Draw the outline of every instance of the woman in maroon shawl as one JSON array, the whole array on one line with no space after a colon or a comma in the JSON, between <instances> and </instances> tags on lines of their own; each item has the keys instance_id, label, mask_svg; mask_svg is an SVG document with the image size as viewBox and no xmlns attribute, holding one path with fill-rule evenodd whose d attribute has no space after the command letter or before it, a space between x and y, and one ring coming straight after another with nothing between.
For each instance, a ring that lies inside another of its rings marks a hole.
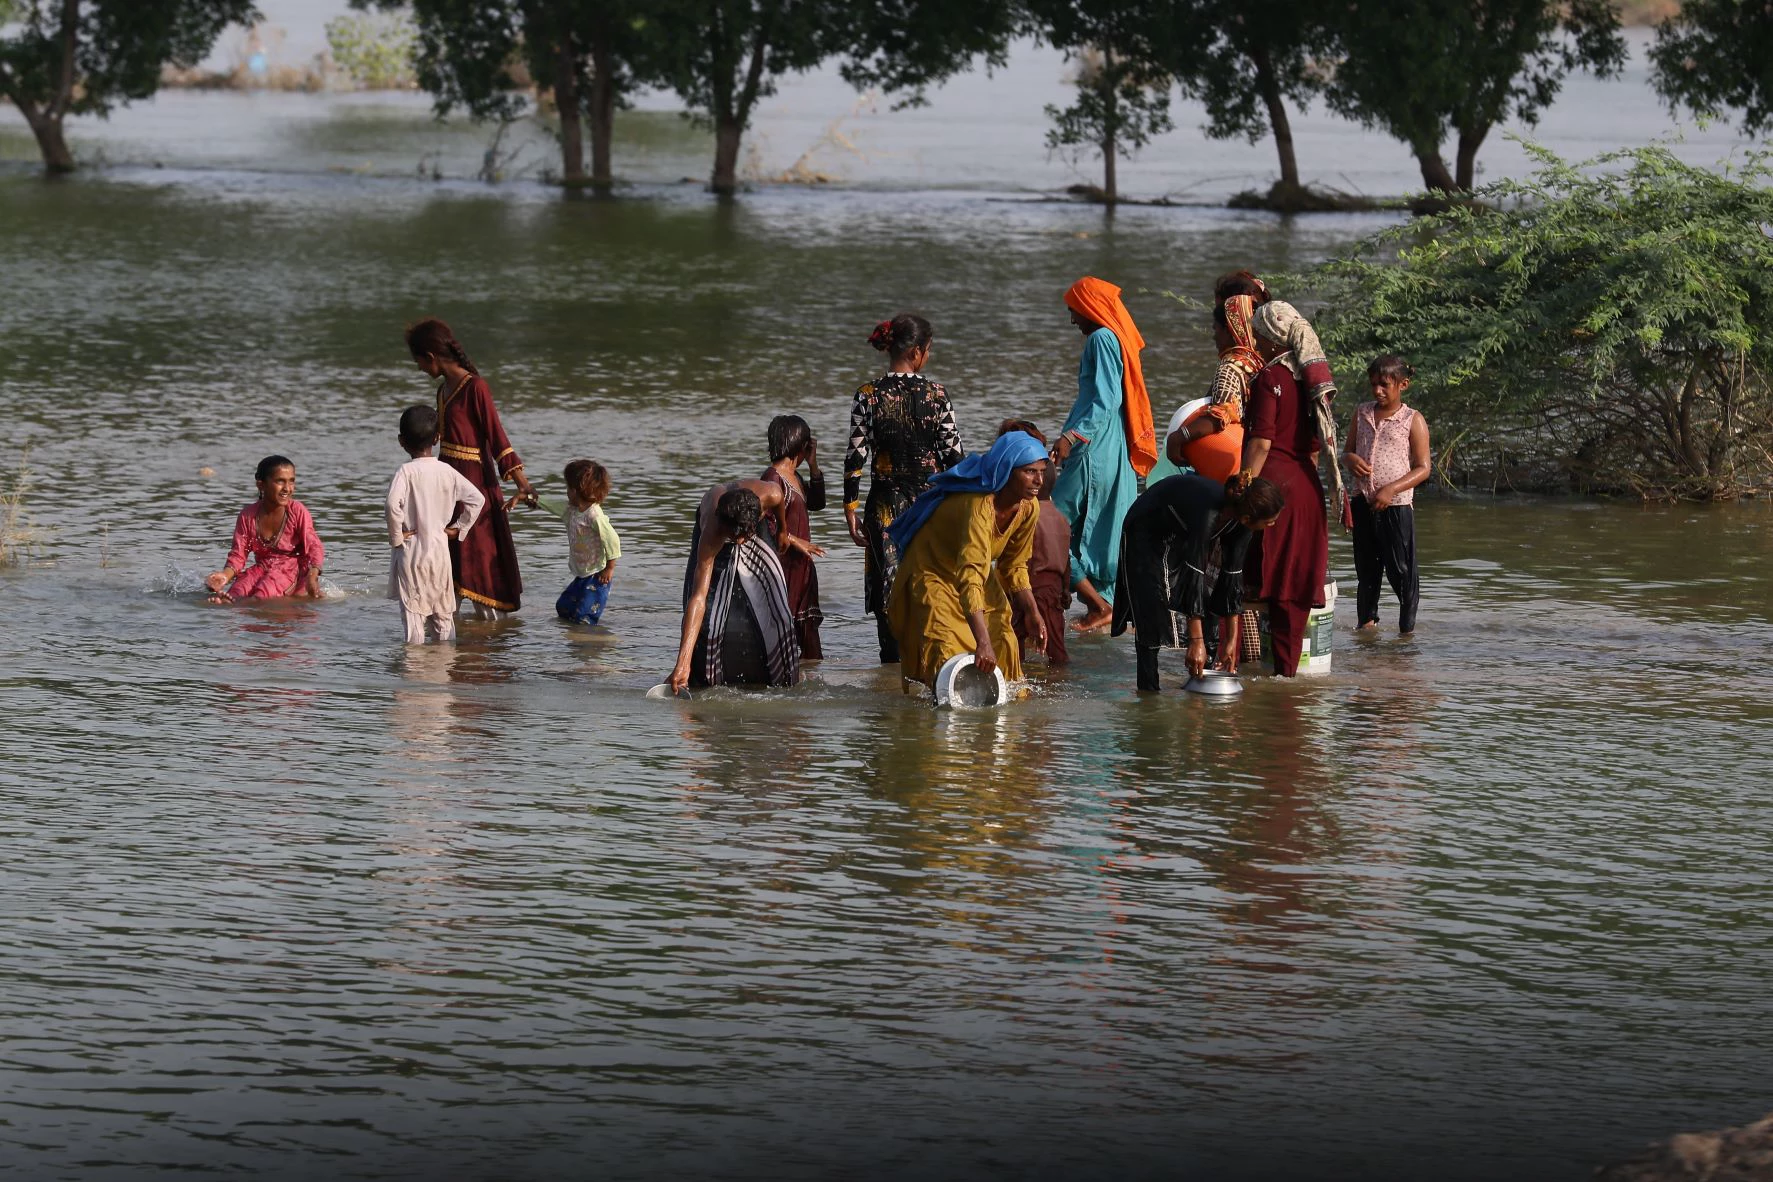
<instances>
[{"instance_id":1,"label":"woman in maroon shawl","mask_svg":"<svg viewBox=\"0 0 1773 1182\"><path fill-rule=\"evenodd\" d=\"M782 488L782 507L765 517L765 528L776 549L784 577L802 661L822 660L819 630L822 617L814 558L826 555L824 549L811 543L808 511L823 510L826 500L824 478L816 459L816 442L806 421L798 415L782 415L773 419L767 432L771 463L760 478ZM809 469L804 483L798 471L803 462Z\"/></svg>"},{"instance_id":2,"label":"woman in maroon shawl","mask_svg":"<svg viewBox=\"0 0 1773 1182\"><path fill-rule=\"evenodd\" d=\"M1279 487L1286 503L1272 527L1258 535L1246 558L1245 571L1251 597L1267 604L1274 672L1286 677L1296 675L1310 609L1324 604L1328 535L1324 493L1317 466L1319 436L1309 390L1302 389L1310 374L1288 343L1301 338L1302 316L1288 304L1273 302L1261 305L1251 320L1258 349L1267 365L1251 381L1245 407L1245 438L1241 482L1259 476Z\"/></svg>"},{"instance_id":3,"label":"woman in maroon shawl","mask_svg":"<svg viewBox=\"0 0 1773 1182\"><path fill-rule=\"evenodd\" d=\"M449 543L456 592L471 601L480 618L494 618L519 609L522 585L501 484L505 478L517 485L517 498L531 503L535 495L524 473L522 462L507 438L488 387L446 323L428 318L409 327L404 337L417 366L428 375L439 380L437 407L440 426L439 458L467 478L485 496L486 504L476 529Z\"/></svg>"}]
</instances>

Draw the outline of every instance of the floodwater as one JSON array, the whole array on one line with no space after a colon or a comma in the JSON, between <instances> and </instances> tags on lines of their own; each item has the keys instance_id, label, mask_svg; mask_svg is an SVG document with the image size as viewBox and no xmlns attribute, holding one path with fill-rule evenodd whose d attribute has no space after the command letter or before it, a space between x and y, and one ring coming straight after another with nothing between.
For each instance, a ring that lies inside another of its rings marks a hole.
<instances>
[{"instance_id":1,"label":"floodwater","mask_svg":"<svg viewBox=\"0 0 1773 1182\"><path fill-rule=\"evenodd\" d=\"M1760 1116L1773 1089L1767 1030L1773 607L1766 505L1703 508L1439 497L1419 508L1425 603L1417 637L1353 638L1345 600L1331 677L1285 683L1258 678L1232 703L1165 695L1137 698L1126 643L1088 638L1030 700L992 715L939 714L874 665L859 564L834 510L816 518L830 658L795 692L643 701L670 666L689 509L708 482L760 469L771 414L806 414L837 476L851 388L878 365L862 341L882 315L917 307L938 325L935 362L975 446L1011 411L1056 427L1070 399L1078 341L1058 294L1085 271L1122 282L1150 343L1146 366L1161 411L1202 389L1211 357L1205 319L1156 293L1202 293L1221 269L1303 266L1382 223L1361 216L1287 221L1210 209L1093 210L962 187L765 188L730 207L663 183L616 202L566 201L542 187L328 171L349 154L394 161L434 128L416 102L177 96L109 126L145 160L47 186L22 166L0 176L0 471L35 473L24 506L44 539L29 564L0 569L0 788L5 791L0 973L0 1162L34 1178L1074 1177L1567 1179L1654 1136ZM399 409L430 394L401 352L400 326L421 313L449 318L492 383L513 439L544 490L578 454L606 462L624 548L605 629L565 628L548 608L567 575L559 526L536 511L517 515L527 606L513 622L466 626L455 648L405 649L382 585L381 509ZM212 608L192 590L218 564L260 455L293 455L338 594L322 603Z\"/></svg>"}]
</instances>

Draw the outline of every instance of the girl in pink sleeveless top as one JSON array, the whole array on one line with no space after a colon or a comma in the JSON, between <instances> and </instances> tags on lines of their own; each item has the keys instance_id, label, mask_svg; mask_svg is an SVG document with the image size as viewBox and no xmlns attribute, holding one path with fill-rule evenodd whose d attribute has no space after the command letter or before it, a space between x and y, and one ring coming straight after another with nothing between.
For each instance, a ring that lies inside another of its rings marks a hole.
<instances>
[{"instance_id":1,"label":"girl in pink sleeveless top","mask_svg":"<svg viewBox=\"0 0 1773 1182\"><path fill-rule=\"evenodd\" d=\"M1399 633L1413 633L1420 595L1413 514L1413 489L1431 474L1428 425L1424 416L1401 401L1413 378L1413 368L1403 357L1391 353L1375 359L1368 367L1368 382L1374 398L1357 406L1343 455L1354 477L1350 505L1353 522L1353 547L1357 578L1357 628L1377 628L1382 578L1388 580L1399 601Z\"/></svg>"}]
</instances>

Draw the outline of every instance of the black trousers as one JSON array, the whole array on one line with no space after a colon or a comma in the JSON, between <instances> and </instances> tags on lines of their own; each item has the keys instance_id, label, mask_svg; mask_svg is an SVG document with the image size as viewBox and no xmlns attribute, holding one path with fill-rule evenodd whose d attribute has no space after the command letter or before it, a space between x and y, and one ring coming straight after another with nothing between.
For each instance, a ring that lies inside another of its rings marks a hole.
<instances>
[{"instance_id":1,"label":"black trousers","mask_svg":"<svg viewBox=\"0 0 1773 1182\"><path fill-rule=\"evenodd\" d=\"M889 623L885 609L876 613L877 637L879 643L880 663L885 664L900 662L900 654L897 642Z\"/></svg>"},{"instance_id":2,"label":"black trousers","mask_svg":"<svg viewBox=\"0 0 1773 1182\"><path fill-rule=\"evenodd\" d=\"M1357 577L1357 613L1359 626L1378 621L1382 577L1388 580L1399 602L1399 631L1406 633L1414 630L1420 596L1412 505L1394 506L1375 512L1363 496L1351 498L1353 525L1353 551Z\"/></svg>"}]
</instances>

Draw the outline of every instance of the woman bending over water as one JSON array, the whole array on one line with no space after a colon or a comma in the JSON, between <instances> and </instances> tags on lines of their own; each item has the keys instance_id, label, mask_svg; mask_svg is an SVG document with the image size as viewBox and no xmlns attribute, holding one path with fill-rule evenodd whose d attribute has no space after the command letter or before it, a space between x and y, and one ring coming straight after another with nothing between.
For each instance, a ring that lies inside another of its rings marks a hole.
<instances>
[{"instance_id":1,"label":"woman bending over water","mask_svg":"<svg viewBox=\"0 0 1773 1182\"><path fill-rule=\"evenodd\" d=\"M922 492L931 477L961 461L963 449L946 388L922 375L933 343L933 331L927 319L903 313L878 325L869 339L869 345L891 357L887 374L858 388L852 407L849 446L845 461L844 510L852 541L865 551L865 607L876 619L881 663L899 661L899 649L886 617L899 556L886 540L887 528ZM866 504L860 498L860 481L872 458L872 473Z\"/></svg>"},{"instance_id":2,"label":"woman bending over water","mask_svg":"<svg viewBox=\"0 0 1773 1182\"><path fill-rule=\"evenodd\" d=\"M245 598L271 598L291 595L321 597L320 576L325 557L324 548L304 505L294 497L296 478L293 462L279 454L262 459L255 474L260 499L244 507L237 517L231 548L222 570L209 575L206 580L211 602L223 603Z\"/></svg>"},{"instance_id":3,"label":"woman bending over water","mask_svg":"<svg viewBox=\"0 0 1773 1182\"><path fill-rule=\"evenodd\" d=\"M429 318L412 325L405 333L406 344L419 369L438 381L437 408L441 432L438 457L473 483L484 495L486 504L476 529L449 543L457 595L469 599L480 618L494 618L519 609L522 583L501 486L502 479L510 479L517 487L517 498L533 504L535 495L524 473L523 464L507 438L489 388L445 322Z\"/></svg>"},{"instance_id":4,"label":"woman bending over water","mask_svg":"<svg viewBox=\"0 0 1773 1182\"><path fill-rule=\"evenodd\" d=\"M969 457L932 480L929 487L888 531L902 556L888 609L890 623L900 645L903 677L932 687L942 666L952 657L972 651L979 668L987 673L1000 666L1008 680L1020 680L1022 673L1009 596L1014 596L1032 633L1030 648L1044 649L1047 633L1030 587L1028 568L1040 508L1036 499L1047 465L1046 447L1020 430L1001 435L987 452Z\"/></svg>"},{"instance_id":5,"label":"woman bending over water","mask_svg":"<svg viewBox=\"0 0 1773 1182\"><path fill-rule=\"evenodd\" d=\"M1160 689L1157 658L1160 648L1185 648L1189 674L1199 677L1208 663L1203 623L1208 615L1219 617L1218 668L1236 672L1244 573L1244 555L1253 536L1272 527L1286 500L1279 487L1259 478L1242 487L1235 477L1222 483L1185 473L1159 481L1139 496L1126 517L1122 535L1122 557L1114 606L1113 635L1121 635L1131 623L1135 633L1138 690L1153 693Z\"/></svg>"},{"instance_id":6,"label":"woman bending over water","mask_svg":"<svg viewBox=\"0 0 1773 1182\"><path fill-rule=\"evenodd\" d=\"M799 649L783 571L774 549L758 537L764 515L780 511L784 494L780 484L755 479L714 486L700 501L685 578L683 615L678 659L667 681L675 693L687 687L737 684L792 686L799 681Z\"/></svg>"}]
</instances>

